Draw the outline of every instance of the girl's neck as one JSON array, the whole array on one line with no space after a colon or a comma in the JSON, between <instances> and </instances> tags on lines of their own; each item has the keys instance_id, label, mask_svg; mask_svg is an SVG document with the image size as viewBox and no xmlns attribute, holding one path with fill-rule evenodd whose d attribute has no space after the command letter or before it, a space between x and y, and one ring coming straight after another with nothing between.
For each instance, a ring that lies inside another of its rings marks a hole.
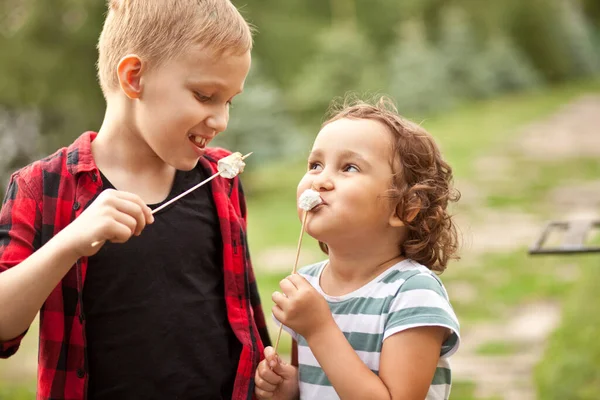
<instances>
[{"instance_id":1,"label":"girl's neck","mask_svg":"<svg viewBox=\"0 0 600 400\"><path fill-rule=\"evenodd\" d=\"M321 277L321 287L326 294L334 296L339 296L350 293L360 288L397 263L405 259L400 253L398 247L384 249L376 249L372 248L363 250L355 250L344 252L334 249L329 248L329 262L325 268Z\"/></svg>"}]
</instances>

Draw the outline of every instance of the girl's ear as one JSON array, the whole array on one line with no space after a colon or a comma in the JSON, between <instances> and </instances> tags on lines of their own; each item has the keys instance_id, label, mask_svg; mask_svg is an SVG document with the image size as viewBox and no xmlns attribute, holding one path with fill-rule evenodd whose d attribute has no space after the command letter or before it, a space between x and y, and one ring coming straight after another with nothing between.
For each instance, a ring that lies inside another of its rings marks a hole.
<instances>
[{"instance_id":1,"label":"girl's ear","mask_svg":"<svg viewBox=\"0 0 600 400\"><path fill-rule=\"evenodd\" d=\"M421 208L421 201L415 194L411 199L406 205L398 204L391 214L389 221L390 226L395 227L401 227L405 226L410 223L415 219L419 212Z\"/></svg>"}]
</instances>

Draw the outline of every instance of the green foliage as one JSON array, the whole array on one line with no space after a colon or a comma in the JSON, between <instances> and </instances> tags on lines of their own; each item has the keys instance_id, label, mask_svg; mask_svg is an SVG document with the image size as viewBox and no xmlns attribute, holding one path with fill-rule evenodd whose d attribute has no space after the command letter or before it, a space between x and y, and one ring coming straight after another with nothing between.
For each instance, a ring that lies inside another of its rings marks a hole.
<instances>
[{"instance_id":1,"label":"green foliage","mask_svg":"<svg viewBox=\"0 0 600 400\"><path fill-rule=\"evenodd\" d=\"M426 37L423 24L417 19L403 24L397 43L390 51L389 73L390 79L389 92L396 101L398 108L402 114L425 114L449 108L455 103L455 95L451 89L451 83L447 63L443 56L432 47Z\"/></svg>"},{"instance_id":2,"label":"green foliage","mask_svg":"<svg viewBox=\"0 0 600 400\"><path fill-rule=\"evenodd\" d=\"M298 154L297 149L308 149L307 139L301 135L285 104L284 98L279 88L267 80L261 72L261 67L259 61L254 61L250 75L247 80L243 94L235 98L230 113L230 120L227 130L216 138L212 144L244 153L253 152L252 160L247 161L250 168L257 164L254 160L260 163L267 161L292 157Z\"/></svg>"},{"instance_id":3,"label":"green foliage","mask_svg":"<svg viewBox=\"0 0 600 400\"><path fill-rule=\"evenodd\" d=\"M316 126L321 119L332 99L353 91L359 92L376 91L381 88L379 65L376 61L374 50L363 34L350 24L341 24L324 31L318 37L318 52L310 59L306 60L300 74L296 77L292 95L294 108L309 115L312 126Z\"/></svg>"}]
</instances>

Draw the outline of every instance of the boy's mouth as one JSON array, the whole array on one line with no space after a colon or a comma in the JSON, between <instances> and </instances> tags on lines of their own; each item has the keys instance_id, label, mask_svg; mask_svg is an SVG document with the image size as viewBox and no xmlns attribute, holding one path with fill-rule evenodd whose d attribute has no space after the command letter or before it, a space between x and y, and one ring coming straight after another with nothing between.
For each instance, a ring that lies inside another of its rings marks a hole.
<instances>
[{"instance_id":1,"label":"boy's mouth","mask_svg":"<svg viewBox=\"0 0 600 400\"><path fill-rule=\"evenodd\" d=\"M205 148L208 143L208 139L207 139L203 137L191 134L189 135L188 136L189 139L196 147L201 148Z\"/></svg>"}]
</instances>

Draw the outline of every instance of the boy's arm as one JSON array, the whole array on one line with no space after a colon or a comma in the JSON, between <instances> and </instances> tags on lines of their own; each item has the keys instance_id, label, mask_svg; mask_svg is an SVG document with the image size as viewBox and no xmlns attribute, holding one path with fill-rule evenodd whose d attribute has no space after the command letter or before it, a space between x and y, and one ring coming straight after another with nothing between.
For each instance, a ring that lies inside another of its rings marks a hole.
<instances>
[{"instance_id":1,"label":"boy's arm","mask_svg":"<svg viewBox=\"0 0 600 400\"><path fill-rule=\"evenodd\" d=\"M102 242L109 240L122 243L128 240L134 234L139 235L147 223L153 223L151 211L137 195L109 190L102 193L87 210L39 249L42 216L39 207L40 201L28 187L26 182L16 174L11 180L0 216L0 305L0 343L14 339L25 332L50 294L80 257L94 255L102 246L91 246L96 241ZM15 342L1 346L2 356L10 356L16 351Z\"/></svg>"},{"instance_id":2,"label":"boy's arm","mask_svg":"<svg viewBox=\"0 0 600 400\"><path fill-rule=\"evenodd\" d=\"M264 347L271 346L271 342L265 319L264 312L262 308L258 287L255 277L249 252L247 240L246 240L248 273L250 290L250 300L256 325ZM244 230L247 236L247 209L242 185L238 177L237 181L238 185L239 203L241 212L244 222Z\"/></svg>"},{"instance_id":3,"label":"boy's arm","mask_svg":"<svg viewBox=\"0 0 600 400\"><path fill-rule=\"evenodd\" d=\"M0 304L4 305L0 309L0 356L7 357L15 353L24 333L30 325L41 306L51 291L57 284L77 258L68 252L60 240L54 240L38 252L34 253L41 239L40 235L42 223L39 200L28 187L25 181L18 175L13 175L10 181L0 214ZM49 268L54 264L58 268Z\"/></svg>"}]
</instances>

